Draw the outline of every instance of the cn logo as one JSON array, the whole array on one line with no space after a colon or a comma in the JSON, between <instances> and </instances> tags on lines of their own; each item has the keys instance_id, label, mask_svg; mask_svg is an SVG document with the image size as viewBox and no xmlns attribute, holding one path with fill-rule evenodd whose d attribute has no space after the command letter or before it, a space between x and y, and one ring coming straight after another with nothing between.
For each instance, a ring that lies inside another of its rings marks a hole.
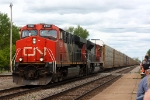
<instances>
[{"instance_id":1,"label":"cn logo","mask_svg":"<svg viewBox=\"0 0 150 100\"><path fill-rule=\"evenodd\" d=\"M44 47L44 53L39 49L37 48L39 47L32 47L34 48L30 47L24 47L23 52L24 56L35 56L37 51L38 52L40 53L40 54L45 56L46 54L46 47ZM33 53L31 54L27 54L26 51L30 49L34 50L33 51Z\"/></svg>"}]
</instances>

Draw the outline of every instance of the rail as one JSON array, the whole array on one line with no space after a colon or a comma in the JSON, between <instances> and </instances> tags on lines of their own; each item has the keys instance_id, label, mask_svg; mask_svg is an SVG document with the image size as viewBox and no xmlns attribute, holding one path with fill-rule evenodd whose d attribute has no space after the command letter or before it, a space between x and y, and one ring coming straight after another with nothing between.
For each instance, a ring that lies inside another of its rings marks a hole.
<instances>
[{"instance_id":1,"label":"rail","mask_svg":"<svg viewBox=\"0 0 150 100\"><path fill-rule=\"evenodd\" d=\"M103 89L110 85L115 81L123 75L121 74L116 75L110 74L106 76L107 77L100 78L90 82L87 82L83 84L67 89L56 94L50 96L43 99L41 100L52 100L50 99L55 100L59 99L58 100L63 98L64 100L68 99L66 100L72 100L70 99L76 100L80 100L85 96L97 89L99 88L103 88ZM123 70L125 69L122 70L124 71L120 71L117 73L122 72L120 73L125 72L130 71L127 69ZM130 67L129 69L131 70ZM128 70L126 71L124 70Z\"/></svg>"}]
</instances>

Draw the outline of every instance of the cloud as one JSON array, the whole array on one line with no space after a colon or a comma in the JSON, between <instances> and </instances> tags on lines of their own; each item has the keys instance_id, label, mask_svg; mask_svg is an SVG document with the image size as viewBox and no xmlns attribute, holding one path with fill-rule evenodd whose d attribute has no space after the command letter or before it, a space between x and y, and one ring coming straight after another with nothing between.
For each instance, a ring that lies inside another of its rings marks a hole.
<instances>
[{"instance_id":1,"label":"cloud","mask_svg":"<svg viewBox=\"0 0 150 100\"><path fill-rule=\"evenodd\" d=\"M10 18L10 9L9 7L10 3L13 3L13 21L15 25L19 26L19 27L27 24L46 23L50 24L54 24L61 28L72 26L76 27L78 25L88 30L90 34L89 39L96 38L101 39L101 45L103 42L106 44L132 57L138 57L141 59L146 53L149 48L149 44L150 44L149 40L150 34L149 36L150 28L150 9L149 4L150 6L150 1L148 0L140 1L142 0L121 0L123 1L117 0L107 0L103 1L97 0L91 1L93 0L44 0L46 1L40 0L35 0L37 1L29 0L1 0L0 2L1 6L0 7L0 11L3 13L7 13Z\"/></svg>"}]
</instances>

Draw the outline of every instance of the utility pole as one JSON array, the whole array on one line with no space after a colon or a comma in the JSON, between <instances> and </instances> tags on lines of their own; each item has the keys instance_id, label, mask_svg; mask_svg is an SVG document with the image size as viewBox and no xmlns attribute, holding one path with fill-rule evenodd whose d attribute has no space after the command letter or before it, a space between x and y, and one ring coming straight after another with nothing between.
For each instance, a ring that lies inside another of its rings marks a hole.
<instances>
[{"instance_id":1,"label":"utility pole","mask_svg":"<svg viewBox=\"0 0 150 100\"><path fill-rule=\"evenodd\" d=\"M13 5L14 4L10 3L10 7L11 15L10 28L10 72L12 72L12 7Z\"/></svg>"}]
</instances>

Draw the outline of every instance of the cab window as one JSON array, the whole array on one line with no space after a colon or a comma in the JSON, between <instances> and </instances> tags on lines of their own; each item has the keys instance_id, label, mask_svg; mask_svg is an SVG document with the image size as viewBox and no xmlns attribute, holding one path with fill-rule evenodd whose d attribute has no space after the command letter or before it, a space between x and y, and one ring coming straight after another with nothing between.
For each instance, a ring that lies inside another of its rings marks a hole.
<instances>
[{"instance_id":1,"label":"cab window","mask_svg":"<svg viewBox=\"0 0 150 100\"><path fill-rule=\"evenodd\" d=\"M25 37L32 36L36 36L37 34L37 30L23 30L22 33L21 37L24 38Z\"/></svg>"},{"instance_id":2,"label":"cab window","mask_svg":"<svg viewBox=\"0 0 150 100\"><path fill-rule=\"evenodd\" d=\"M57 31L55 30L40 30L40 36L50 38L55 38L56 40L57 36Z\"/></svg>"}]
</instances>

